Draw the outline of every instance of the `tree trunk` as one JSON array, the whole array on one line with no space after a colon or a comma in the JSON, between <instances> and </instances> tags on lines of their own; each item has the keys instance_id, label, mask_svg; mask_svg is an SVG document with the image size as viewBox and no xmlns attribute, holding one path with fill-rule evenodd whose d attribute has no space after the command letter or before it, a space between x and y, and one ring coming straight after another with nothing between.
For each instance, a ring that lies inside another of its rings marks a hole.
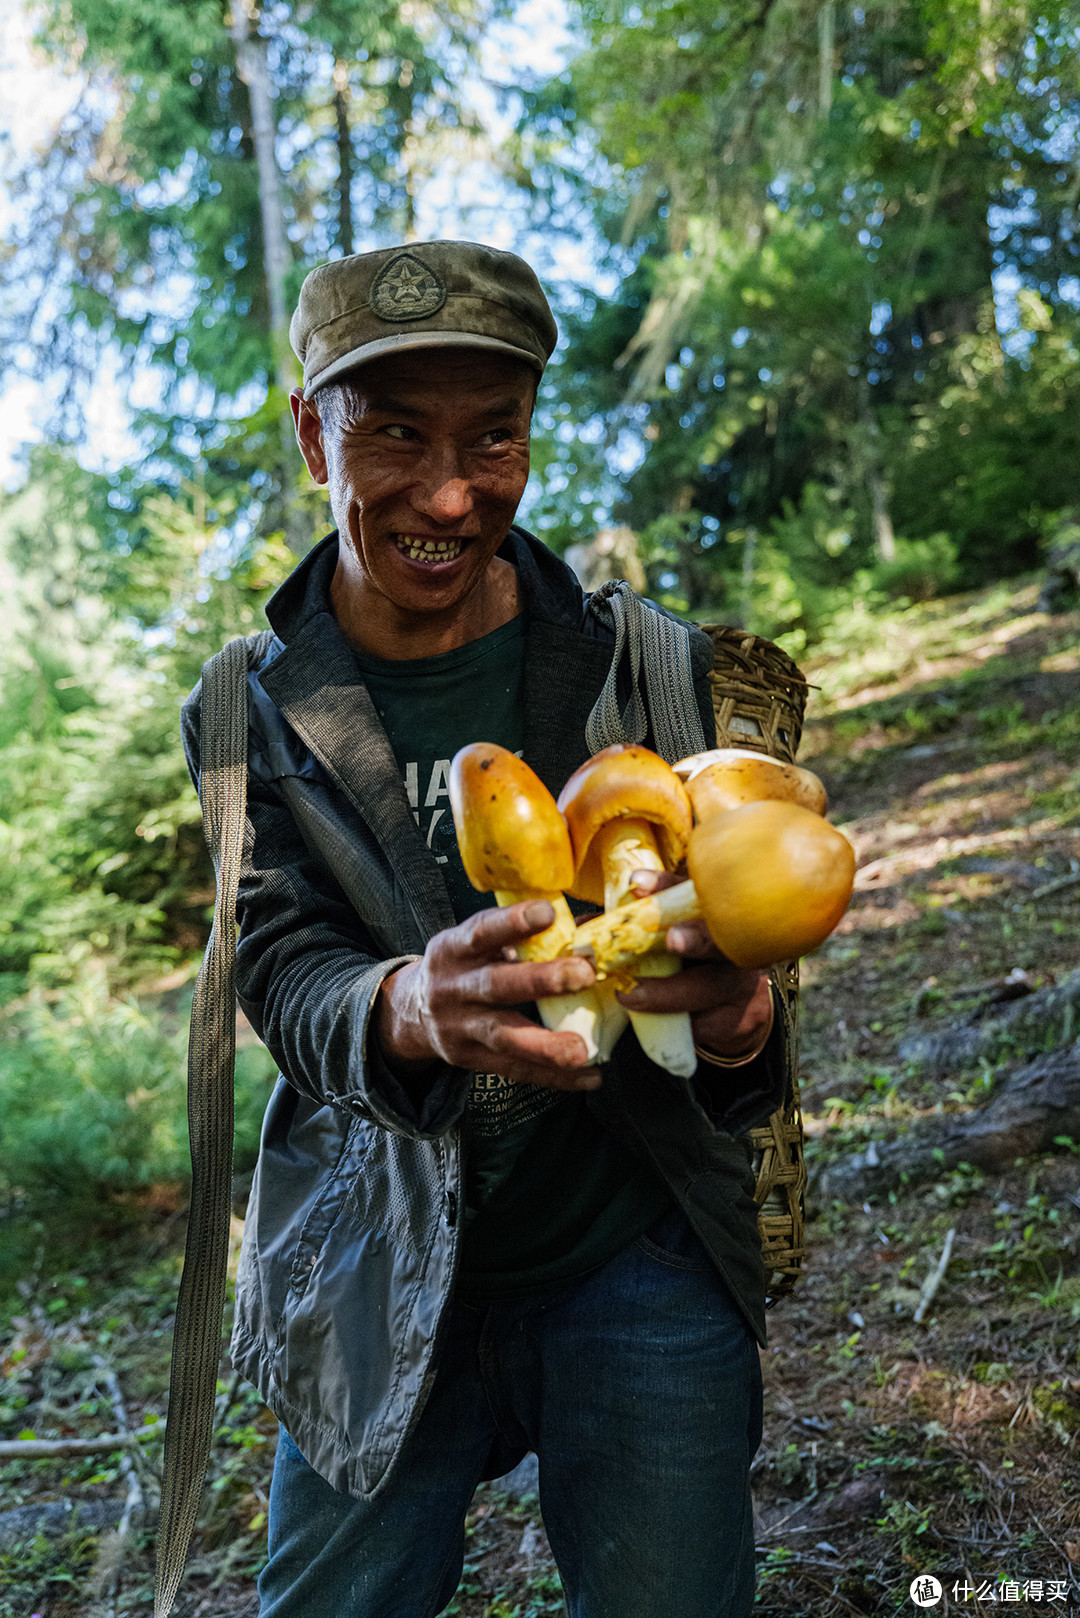
<instances>
[{"instance_id":1,"label":"tree trunk","mask_svg":"<svg viewBox=\"0 0 1080 1618\"><path fill-rule=\"evenodd\" d=\"M344 256L351 256L355 252L352 204L352 191L354 172L354 155L349 115L351 97L347 61L337 60L334 67L334 103L338 167L338 243Z\"/></svg>"},{"instance_id":2,"label":"tree trunk","mask_svg":"<svg viewBox=\"0 0 1080 1618\"><path fill-rule=\"evenodd\" d=\"M273 91L265 42L252 28L259 16L256 0L233 0L231 32L236 49L238 75L249 91L252 137L258 174L265 275L274 379L277 387L288 394L297 376L289 339L286 280L291 261L281 199L280 177L277 162ZM304 554L311 544L305 521L292 492L296 453L290 416L285 412L280 419L281 448L280 475L283 524L287 546L298 555Z\"/></svg>"},{"instance_id":3,"label":"tree trunk","mask_svg":"<svg viewBox=\"0 0 1080 1618\"><path fill-rule=\"evenodd\" d=\"M753 616L755 572L756 568L757 530L753 525L748 525L745 531L743 548L741 590L741 627L749 629Z\"/></svg>"},{"instance_id":4,"label":"tree trunk","mask_svg":"<svg viewBox=\"0 0 1080 1618\"><path fill-rule=\"evenodd\" d=\"M272 89L265 42L250 30L259 15L253 0L234 0L231 31L236 48L238 74L249 91L253 140L258 174L265 274L276 385L287 391L293 380L286 305L285 282L291 262L281 202Z\"/></svg>"},{"instance_id":5,"label":"tree trunk","mask_svg":"<svg viewBox=\"0 0 1080 1618\"><path fill-rule=\"evenodd\" d=\"M825 0L818 13L819 57L818 111L821 118L826 121L831 114L834 65L835 37L835 0Z\"/></svg>"},{"instance_id":6,"label":"tree trunk","mask_svg":"<svg viewBox=\"0 0 1080 1618\"><path fill-rule=\"evenodd\" d=\"M1019 1158L1049 1150L1060 1136L1080 1140L1080 1046L1079 1042L1065 1049L1041 1055L1002 1079L988 1104L965 1115L942 1118L912 1126L891 1142L872 1142L865 1151L829 1165L814 1177L818 1196L858 1202L870 1195L884 1194L902 1184L929 1180L962 1163L989 1170L1003 1170Z\"/></svg>"},{"instance_id":7,"label":"tree trunk","mask_svg":"<svg viewBox=\"0 0 1080 1618\"><path fill-rule=\"evenodd\" d=\"M858 433L862 468L870 498L874 544L880 559L887 562L894 561L896 554L895 536L888 501L888 485L881 454L880 432L870 396L870 384L863 376L859 385L859 424Z\"/></svg>"}]
</instances>

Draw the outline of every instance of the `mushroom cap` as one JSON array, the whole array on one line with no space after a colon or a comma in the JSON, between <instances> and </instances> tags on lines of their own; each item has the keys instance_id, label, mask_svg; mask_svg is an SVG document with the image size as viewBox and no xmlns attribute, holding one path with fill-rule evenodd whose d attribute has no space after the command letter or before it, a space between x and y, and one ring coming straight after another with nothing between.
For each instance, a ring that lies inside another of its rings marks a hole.
<instances>
[{"instance_id":1,"label":"mushroom cap","mask_svg":"<svg viewBox=\"0 0 1080 1618\"><path fill-rule=\"evenodd\" d=\"M635 744L613 744L586 762L570 777L559 796L558 805L566 819L574 854L575 872L570 892L582 899L604 905L604 879L600 858L593 844L597 831L614 819L631 817L647 821L654 828L662 860L669 870L681 861L692 824L692 812L687 792L667 762L650 750Z\"/></svg>"},{"instance_id":2,"label":"mushroom cap","mask_svg":"<svg viewBox=\"0 0 1080 1618\"><path fill-rule=\"evenodd\" d=\"M693 806L695 822L700 823L714 815L750 802L766 799L796 803L822 816L827 809L827 794L819 778L812 772L797 765L784 763L766 754L733 748L709 751L680 760L672 767L685 785Z\"/></svg>"},{"instance_id":3,"label":"mushroom cap","mask_svg":"<svg viewBox=\"0 0 1080 1618\"><path fill-rule=\"evenodd\" d=\"M573 876L573 856L567 829L549 790L525 762L498 744L475 743L460 749L450 764L449 790L459 849L468 880L481 892L496 890L550 894L567 888Z\"/></svg>"},{"instance_id":4,"label":"mushroom cap","mask_svg":"<svg viewBox=\"0 0 1080 1618\"><path fill-rule=\"evenodd\" d=\"M855 872L855 854L849 841L822 817L795 803L768 800L755 802L715 816L693 829L686 858L704 919L717 946L739 968L760 968L799 957L818 947L838 924L850 900Z\"/></svg>"}]
</instances>

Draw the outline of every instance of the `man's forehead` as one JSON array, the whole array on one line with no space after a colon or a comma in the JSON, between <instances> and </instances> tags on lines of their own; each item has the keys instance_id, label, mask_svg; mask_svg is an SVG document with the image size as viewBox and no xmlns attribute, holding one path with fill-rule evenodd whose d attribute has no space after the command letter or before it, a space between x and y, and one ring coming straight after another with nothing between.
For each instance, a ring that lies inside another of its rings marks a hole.
<instances>
[{"instance_id":1,"label":"man's forehead","mask_svg":"<svg viewBox=\"0 0 1080 1618\"><path fill-rule=\"evenodd\" d=\"M350 371L314 395L314 402L321 407L329 394L335 394L335 404L349 412L386 411L415 414L444 409L449 404L466 413L471 407L486 415L509 418L531 408L536 389L536 376L526 364L462 349L411 353L387 357Z\"/></svg>"}]
</instances>

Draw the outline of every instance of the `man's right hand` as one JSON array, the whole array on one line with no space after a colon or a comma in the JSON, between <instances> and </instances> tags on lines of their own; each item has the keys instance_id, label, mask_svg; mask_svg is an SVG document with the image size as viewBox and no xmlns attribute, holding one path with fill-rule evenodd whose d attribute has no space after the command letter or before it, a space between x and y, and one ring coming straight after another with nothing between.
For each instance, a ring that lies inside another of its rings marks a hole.
<instances>
[{"instance_id":1,"label":"man's right hand","mask_svg":"<svg viewBox=\"0 0 1080 1618\"><path fill-rule=\"evenodd\" d=\"M516 1007L537 999L579 992L596 981L589 962L575 956L540 962L521 962L515 958L515 945L552 924L555 912L547 902L533 900L500 909L486 909L431 939L423 957L391 974L382 985L376 1012L376 1031L384 1057L406 1079L421 1079L424 1069L441 1060L457 1067L500 1074L515 1081L570 1091L594 1089L601 1083L598 1069L585 1065L585 1045L577 1034L552 1032L527 1019Z\"/></svg>"}]
</instances>

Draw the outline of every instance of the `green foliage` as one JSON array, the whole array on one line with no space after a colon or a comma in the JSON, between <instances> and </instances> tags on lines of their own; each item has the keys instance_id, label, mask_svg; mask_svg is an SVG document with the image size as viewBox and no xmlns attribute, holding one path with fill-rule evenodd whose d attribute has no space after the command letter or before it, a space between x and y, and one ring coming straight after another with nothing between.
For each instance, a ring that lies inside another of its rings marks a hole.
<instances>
[{"instance_id":1,"label":"green foliage","mask_svg":"<svg viewBox=\"0 0 1080 1618\"><path fill-rule=\"evenodd\" d=\"M569 321L569 345L555 384L582 424L576 436L562 423L552 450L566 477L543 516L554 532L587 519L579 490L604 491L604 468L624 488L611 513L653 542L660 521L698 518L652 562L652 583L696 612L713 611L812 643L843 596L876 591L918 599L955 582L966 586L1035 565L1039 535L1072 498L1067 478L1080 450L1077 272L1080 250L1064 189L1075 147L1076 81L1069 68L1080 32L1080 13L1070 0L1043 7L936 6L917 0L886 8L827 7L796 0L753 10L660 0L610 6L579 0L585 46L561 89L568 163L592 180L596 224L613 242L608 268L619 284L607 307ZM752 585L742 582L748 536L757 544ZM841 549L821 549L829 530L847 535Z\"/></svg>"},{"instance_id":2,"label":"green foliage","mask_svg":"<svg viewBox=\"0 0 1080 1618\"><path fill-rule=\"evenodd\" d=\"M946 533L938 533L921 540L897 540L894 558L878 560L871 572L872 583L888 597L918 602L931 600L947 593L957 582L959 570L955 544Z\"/></svg>"},{"instance_id":3,"label":"green foliage","mask_svg":"<svg viewBox=\"0 0 1080 1618\"><path fill-rule=\"evenodd\" d=\"M76 1528L56 1539L40 1533L8 1549L0 1550L0 1618L24 1618L27 1613L47 1610L54 1600L62 1602L84 1588L97 1556L98 1536L95 1532Z\"/></svg>"},{"instance_id":4,"label":"green foliage","mask_svg":"<svg viewBox=\"0 0 1080 1618\"><path fill-rule=\"evenodd\" d=\"M113 534L107 520L109 487L48 453L36 458L32 481L0 506L0 572L5 586L0 604L0 672L5 698L0 725L0 969L14 989L28 982L70 982L90 956L110 960L115 982L132 982L170 965L202 940L212 875L201 832L199 810L179 745L179 708L206 658L233 634L257 629L260 604L290 565L280 544L251 545L230 572L228 533L197 487L188 487L179 499L158 493L144 503L135 533Z\"/></svg>"},{"instance_id":5,"label":"green foliage","mask_svg":"<svg viewBox=\"0 0 1080 1618\"><path fill-rule=\"evenodd\" d=\"M163 1182L181 1185L187 1178L185 1031L133 1003L108 999L100 979L91 977L55 998L36 993L7 1008L0 1020L0 1205L23 1209L76 1208ZM238 1168L253 1163L272 1064L262 1048L248 1047L238 1052L236 1154Z\"/></svg>"},{"instance_id":6,"label":"green foliage","mask_svg":"<svg viewBox=\"0 0 1080 1618\"><path fill-rule=\"evenodd\" d=\"M89 986L49 1005L39 997L5 1013L0 1034L0 1193L6 1201L21 1197L91 1202L111 1191L130 1191L161 1179L179 1182L184 1176L182 1038L165 1036L157 1023L130 1004L104 1004Z\"/></svg>"},{"instance_id":7,"label":"green foliage","mask_svg":"<svg viewBox=\"0 0 1080 1618\"><path fill-rule=\"evenodd\" d=\"M62 62L77 62L92 84L44 162L21 178L28 207L21 231L20 282L9 276L9 293L20 311L37 272L64 274L49 318L18 322L12 341L32 344L55 365L59 352L78 374L91 372L103 337L156 366L178 429L191 425L191 379L198 378L218 398L233 398L252 382L264 389L274 375L250 97L239 74L227 8L217 0L50 0L38 10L39 42ZM283 213L295 262L293 293L309 264L354 247L341 234L353 212L379 235L399 236L410 229L419 167L416 147L469 123L456 89L487 16L487 6L464 0L440 7L387 0L325 0L315 9L269 4L251 8L255 36L266 41L273 84ZM343 173L349 181L351 208L340 204Z\"/></svg>"}]
</instances>

